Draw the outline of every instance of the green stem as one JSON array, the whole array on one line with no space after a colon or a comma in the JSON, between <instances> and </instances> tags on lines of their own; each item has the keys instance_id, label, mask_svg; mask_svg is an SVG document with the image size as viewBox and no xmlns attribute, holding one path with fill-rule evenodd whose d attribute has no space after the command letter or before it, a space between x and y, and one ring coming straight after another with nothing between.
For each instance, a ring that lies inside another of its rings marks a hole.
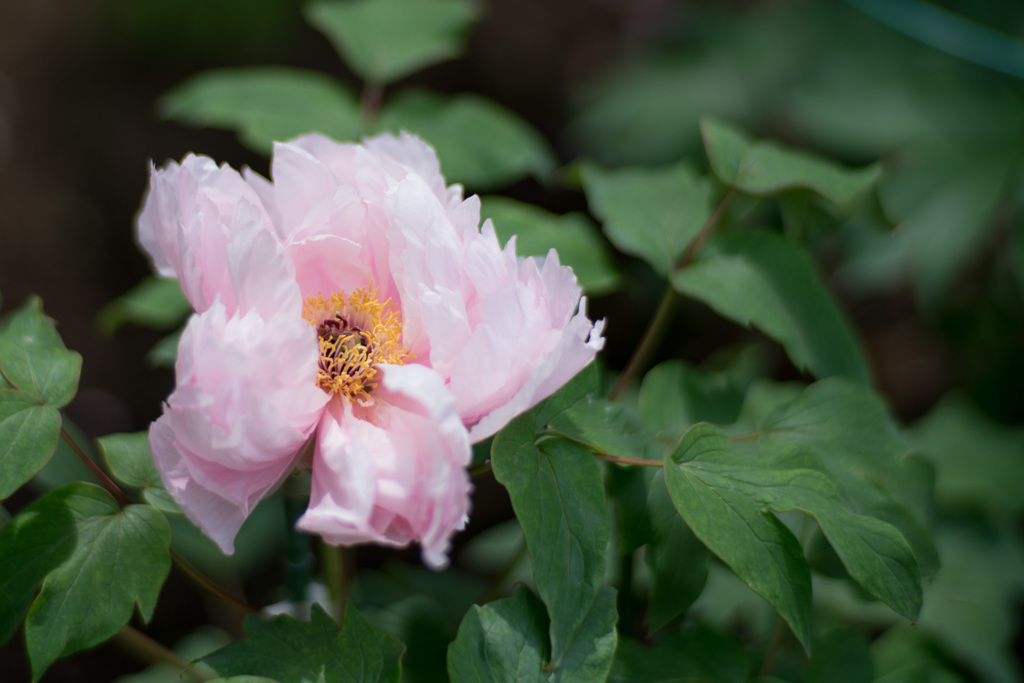
<instances>
[{"instance_id":1,"label":"green stem","mask_svg":"<svg viewBox=\"0 0 1024 683\"><path fill-rule=\"evenodd\" d=\"M208 674L193 667L193 664L168 648L131 626L126 626L112 638L112 642L140 660L147 663L166 663L180 670L180 676L182 680L200 682L214 680L218 676Z\"/></svg>"},{"instance_id":2,"label":"green stem","mask_svg":"<svg viewBox=\"0 0 1024 683\"><path fill-rule=\"evenodd\" d=\"M334 615L339 623L343 623L346 601L348 596L349 582L352 572L348 570L351 565L350 550L330 545L325 542L321 542L321 561L330 598L334 608Z\"/></svg>"},{"instance_id":3,"label":"green stem","mask_svg":"<svg viewBox=\"0 0 1024 683\"><path fill-rule=\"evenodd\" d=\"M666 289L655 313L645 331L639 344L612 389L608 395L608 400L613 401L636 375L646 366L666 331L679 298L670 284Z\"/></svg>"},{"instance_id":4,"label":"green stem","mask_svg":"<svg viewBox=\"0 0 1024 683\"><path fill-rule=\"evenodd\" d=\"M260 613L259 609L245 601L234 596L196 569L177 552L170 549L171 558L175 566L193 581L196 585L228 603L247 613Z\"/></svg>"},{"instance_id":5,"label":"green stem","mask_svg":"<svg viewBox=\"0 0 1024 683\"><path fill-rule=\"evenodd\" d=\"M480 475L484 474L492 470L492 465L490 460L470 469L469 474L471 478L475 478Z\"/></svg>"},{"instance_id":6,"label":"green stem","mask_svg":"<svg viewBox=\"0 0 1024 683\"><path fill-rule=\"evenodd\" d=\"M604 453L597 451L593 451L593 455L597 458L612 462L629 465L660 468L664 467L664 461L660 460L633 458L622 456L617 456Z\"/></svg>"}]
</instances>

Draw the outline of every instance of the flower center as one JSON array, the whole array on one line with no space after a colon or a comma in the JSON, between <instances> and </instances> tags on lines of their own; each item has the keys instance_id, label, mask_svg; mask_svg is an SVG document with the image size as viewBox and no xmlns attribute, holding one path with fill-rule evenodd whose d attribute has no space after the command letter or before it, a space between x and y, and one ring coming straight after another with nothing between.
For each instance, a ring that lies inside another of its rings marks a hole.
<instances>
[{"instance_id":1,"label":"flower center","mask_svg":"<svg viewBox=\"0 0 1024 683\"><path fill-rule=\"evenodd\" d=\"M308 297L304 303L303 317L317 329L320 353L317 384L325 391L365 405L372 402L370 392L377 386L377 366L382 363L401 364L414 357L400 343L402 328L400 315L389 299L382 303L377 300L378 291L371 286L346 295L344 291L332 294L326 300L320 295Z\"/></svg>"}]
</instances>

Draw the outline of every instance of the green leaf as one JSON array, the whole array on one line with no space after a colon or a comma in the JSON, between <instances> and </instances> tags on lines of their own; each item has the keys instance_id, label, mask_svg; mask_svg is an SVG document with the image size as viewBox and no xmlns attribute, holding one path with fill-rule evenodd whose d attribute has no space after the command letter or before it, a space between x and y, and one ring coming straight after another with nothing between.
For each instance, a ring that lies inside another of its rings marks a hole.
<instances>
[{"instance_id":1,"label":"green leaf","mask_svg":"<svg viewBox=\"0 0 1024 683\"><path fill-rule=\"evenodd\" d=\"M285 615L265 619L255 615L245 618L245 628L248 638L234 642L202 659L222 676L257 675L267 676L290 683L335 683L398 682L401 672L401 662L404 646L395 636L374 630L350 602L346 607L343 627L339 630L336 623L317 604L312 607L311 621L306 623Z\"/></svg>"},{"instance_id":2,"label":"green leaf","mask_svg":"<svg viewBox=\"0 0 1024 683\"><path fill-rule=\"evenodd\" d=\"M601 588L610 538L610 528L606 501L600 469L589 448L557 438L537 439L537 432L544 429L550 416L567 400L565 390L575 391L580 385L571 383L551 399L514 420L495 436L492 448L492 462L496 478L509 492L516 515L522 526L533 563L535 583L551 617L552 666L558 668L569 651Z\"/></svg>"},{"instance_id":3,"label":"green leaf","mask_svg":"<svg viewBox=\"0 0 1024 683\"><path fill-rule=\"evenodd\" d=\"M597 596L561 666L552 670L545 668L550 654L547 638L548 620L544 606L528 588L522 586L515 596L471 608L460 626L458 634L448 651L449 674L454 683L483 682L504 683L512 681L558 683L589 683L606 679L614 656L617 638L615 630L615 592L604 586Z\"/></svg>"},{"instance_id":4,"label":"green leaf","mask_svg":"<svg viewBox=\"0 0 1024 683\"><path fill-rule=\"evenodd\" d=\"M78 353L66 349L52 321L43 313L42 302L36 297L30 297L23 306L10 315L0 327L0 377L7 386L19 390L45 404L60 409L72 400L77 390L82 358Z\"/></svg>"},{"instance_id":5,"label":"green leaf","mask_svg":"<svg viewBox=\"0 0 1024 683\"><path fill-rule=\"evenodd\" d=\"M554 158L545 141L533 127L513 112L490 100L473 94L443 96L423 90L407 89L383 105L376 128L397 133L402 130L417 134L434 147L440 160L443 172L448 181L462 183L476 190L486 190L505 186L531 174L539 178L548 177L555 167ZM429 4L434 0L421 0Z\"/></svg>"},{"instance_id":6,"label":"green leaf","mask_svg":"<svg viewBox=\"0 0 1024 683\"><path fill-rule=\"evenodd\" d=\"M646 620L649 630L654 633L684 613L701 593L707 579L710 554L706 546L699 541L674 507L663 477L659 474L652 483L649 491L647 505L654 537L648 545L645 559L651 573L651 585Z\"/></svg>"},{"instance_id":7,"label":"green leaf","mask_svg":"<svg viewBox=\"0 0 1024 683\"><path fill-rule=\"evenodd\" d=\"M745 134L728 124L713 118L707 117L701 120L701 129L711 168L723 183L757 196L772 195L789 190L802 188L814 191L841 207L846 207L875 184L881 169L876 165L856 169L850 169L815 155L792 149L770 141L751 142Z\"/></svg>"},{"instance_id":8,"label":"green leaf","mask_svg":"<svg viewBox=\"0 0 1024 683\"><path fill-rule=\"evenodd\" d=\"M730 424L738 419L743 403L743 390L728 374L692 366L681 360L671 360L658 365L647 372L640 387L639 400L640 414L646 425L664 441L674 445L692 424L703 421L719 424Z\"/></svg>"},{"instance_id":9,"label":"green leaf","mask_svg":"<svg viewBox=\"0 0 1024 683\"><path fill-rule=\"evenodd\" d=\"M1021 483L1024 479L1024 429L998 424L986 416L964 396L953 394L947 396L913 427L916 440L936 466L936 501L946 509L984 510L991 520L1019 515L1024 511L1024 500L1021 495Z\"/></svg>"},{"instance_id":10,"label":"green leaf","mask_svg":"<svg viewBox=\"0 0 1024 683\"><path fill-rule=\"evenodd\" d=\"M97 439L98 444L110 472L119 482L129 487L142 489L143 498L155 507L166 513L181 513L180 509L165 488L153 462L148 441L148 432L137 432L129 434L112 434Z\"/></svg>"},{"instance_id":11,"label":"green leaf","mask_svg":"<svg viewBox=\"0 0 1024 683\"><path fill-rule=\"evenodd\" d=\"M148 506L130 505L120 510L111 496L97 486L81 483L55 490L27 507L5 526L0 535L0 636L6 640L29 608L24 635L36 680L57 658L101 643L119 631L129 620L136 604L143 619L150 619L161 587L170 569L170 531L162 514ZM41 581L42 585L37 597L34 592Z\"/></svg>"},{"instance_id":12,"label":"green leaf","mask_svg":"<svg viewBox=\"0 0 1024 683\"><path fill-rule=\"evenodd\" d=\"M666 276L672 271L711 214L711 187L706 178L698 177L686 163L656 168L637 167L606 170L594 165L583 165L582 170L583 185L590 211L603 222L605 232L611 242L622 251L646 260L659 274Z\"/></svg>"},{"instance_id":13,"label":"green leaf","mask_svg":"<svg viewBox=\"0 0 1024 683\"><path fill-rule=\"evenodd\" d=\"M696 262L672 275L672 284L680 293L702 301L722 315L743 325L754 325L780 343L797 366L809 370L819 377L838 375L864 385L868 384L868 375L862 352L851 328L819 278L808 255L802 248L774 234L760 232L714 236L701 252Z\"/></svg>"},{"instance_id":14,"label":"green leaf","mask_svg":"<svg viewBox=\"0 0 1024 683\"><path fill-rule=\"evenodd\" d=\"M306 19L328 37L340 56L366 82L383 85L400 79L425 67L457 56L461 52L463 35L478 13L477 4L471 0L352 0L348 2L320 1L307 4Z\"/></svg>"},{"instance_id":15,"label":"green leaf","mask_svg":"<svg viewBox=\"0 0 1024 683\"><path fill-rule=\"evenodd\" d=\"M516 681L542 681L544 667L550 659L550 648L548 640L548 618L543 604L528 587L522 586L513 597L470 608L459 627L458 634L448 649L448 670L452 683L510 683Z\"/></svg>"},{"instance_id":16,"label":"green leaf","mask_svg":"<svg viewBox=\"0 0 1024 683\"><path fill-rule=\"evenodd\" d=\"M677 449L665 458L665 481L673 503L694 534L752 589L770 603L788 624L806 650L810 644L811 593L810 573L800 545L789 529L766 509L768 501L761 497L751 497L749 487L735 485L713 458L733 454L731 443L718 429L701 422L689 430Z\"/></svg>"},{"instance_id":17,"label":"green leaf","mask_svg":"<svg viewBox=\"0 0 1024 683\"><path fill-rule=\"evenodd\" d=\"M828 379L810 385L795 399L771 412L762 422L759 443L764 457L823 472L838 486L844 501L853 512L879 519L897 528L913 549L922 574L930 577L938 568L938 557L928 530L934 478L932 467L907 443L889 417L883 404L867 390L838 379Z\"/></svg>"},{"instance_id":18,"label":"green leaf","mask_svg":"<svg viewBox=\"0 0 1024 683\"><path fill-rule=\"evenodd\" d=\"M146 360L155 367L168 367L173 368L175 365L182 331L179 330L159 340L147 354Z\"/></svg>"},{"instance_id":19,"label":"green leaf","mask_svg":"<svg viewBox=\"0 0 1024 683\"><path fill-rule=\"evenodd\" d=\"M742 683L746 681L749 666L747 656L740 644L730 636L721 634L699 624L685 630L668 633L665 638L660 638L655 646L645 645L633 640L624 639L620 641L609 683L687 683L699 681L714 681L718 683Z\"/></svg>"},{"instance_id":20,"label":"green leaf","mask_svg":"<svg viewBox=\"0 0 1024 683\"><path fill-rule=\"evenodd\" d=\"M191 305L184 296L176 279L151 276L103 308L99 315L99 324L107 334L111 334L125 322L160 330L169 330L179 326L192 310Z\"/></svg>"},{"instance_id":21,"label":"green leaf","mask_svg":"<svg viewBox=\"0 0 1024 683\"><path fill-rule=\"evenodd\" d=\"M572 267L580 285L587 294L596 296L616 290L620 285L621 279L605 245L592 224L583 214L575 213L557 216L535 206L499 196L482 197L482 216L491 219L499 240L503 243L516 236L516 253L521 256L547 256L549 249L556 249L561 263Z\"/></svg>"},{"instance_id":22,"label":"green leaf","mask_svg":"<svg viewBox=\"0 0 1024 683\"><path fill-rule=\"evenodd\" d=\"M0 500L6 498L43 468L52 456L58 445L62 420L58 409L69 403L76 393L82 360L80 354L66 349L51 320L44 315L40 299L32 297L19 309L6 318L0 326Z\"/></svg>"},{"instance_id":23,"label":"green leaf","mask_svg":"<svg viewBox=\"0 0 1024 683\"><path fill-rule=\"evenodd\" d=\"M250 67L235 69L211 70L193 77L166 92L157 103L161 115L179 123L204 127L208 126L236 131L244 144L262 154L269 155L274 141L284 141L305 133L319 132L339 140L357 139L362 133L357 104L351 94L338 82L320 73L282 67Z\"/></svg>"},{"instance_id":24,"label":"green leaf","mask_svg":"<svg viewBox=\"0 0 1024 683\"><path fill-rule=\"evenodd\" d=\"M0 388L0 500L5 499L42 469L54 454L59 442L62 419L59 411L53 407L39 404L37 400L17 390Z\"/></svg>"}]
</instances>

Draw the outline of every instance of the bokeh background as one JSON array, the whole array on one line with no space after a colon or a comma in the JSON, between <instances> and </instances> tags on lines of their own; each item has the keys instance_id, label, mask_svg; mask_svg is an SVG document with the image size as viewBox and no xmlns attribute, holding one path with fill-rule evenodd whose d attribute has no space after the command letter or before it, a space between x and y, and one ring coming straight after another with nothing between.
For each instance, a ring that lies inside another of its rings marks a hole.
<instances>
[{"instance_id":1,"label":"bokeh background","mask_svg":"<svg viewBox=\"0 0 1024 683\"><path fill-rule=\"evenodd\" d=\"M946 486L950 506L998 530L994 561L1007 567L992 600L1005 607L994 618L999 628L972 635L990 647L951 654L968 680L1012 680L1022 643L1020 553L1024 447L1024 221L1024 4L1007 0L948 0L926 4L904 0L798 0L694 2L674 0L485 0L461 58L430 67L398 85L421 85L443 93L477 92L514 111L539 130L561 165L585 158L607 165L658 164L685 158L704 168L697 122L703 114L717 114L756 133L858 165L882 160L884 172L874 207L849 222L808 234L829 282L862 337L880 392L925 441L960 444L948 473L1004 449L1002 481L972 494ZM195 151L267 174L267 160L225 131L184 126L160 117L156 104L161 94L207 68L279 64L325 72L358 91L358 84L325 37L306 24L296 0L36 0L0 3L0 294L5 312L38 293L68 345L85 356L79 395L66 413L87 436L144 429L173 385L173 373L145 360L164 333L127 324L112 332L99 323L103 309L149 274L149 266L133 241L133 219L145 190L149 159L159 163ZM657 303L661 285L645 265L622 257L617 264L627 283L621 292L592 301L592 313L610 318L607 366L619 369ZM658 355L702 362L723 347L760 339L693 304L686 308ZM43 681L106 681L143 667L106 647L55 664ZM491 190L559 212L587 210L582 194L558 175L544 181L527 177ZM203 619L203 606L172 578L153 633L172 643ZM18 636L0 651L0 680L28 680ZM509 513L500 490L483 489L495 509L482 505L478 527ZM782 380L800 374L766 343L771 374ZM275 582L273 567L268 577L237 577L252 592ZM994 511L981 501L987 495L1007 502ZM237 632L237 623L225 616L222 627Z\"/></svg>"}]
</instances>

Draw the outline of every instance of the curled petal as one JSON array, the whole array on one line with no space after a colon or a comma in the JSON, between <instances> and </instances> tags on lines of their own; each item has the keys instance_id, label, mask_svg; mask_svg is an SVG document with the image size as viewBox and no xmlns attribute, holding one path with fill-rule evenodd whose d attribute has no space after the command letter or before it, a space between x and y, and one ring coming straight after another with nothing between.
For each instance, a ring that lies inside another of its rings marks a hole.
<instances>
[{"instance_id":1,"label":"curled petal","mask_svg":"<svg viewBox=\"0 0 1024 683\"><path fill-rule=\"evenodd\" d=\"M424 561L433 568L446 567L451 535L466 524L470 486L465 468L472 457L468 435L438 374L421 365L396 366L384 365L381 383L374 392L374 405L365 408L346 401L332 401L317 433L310 507L297 523L300 529L323 536L328 543L346 545L366 542L402 547L413 541L420 542Z\"/></svg>"}]
</instances>

